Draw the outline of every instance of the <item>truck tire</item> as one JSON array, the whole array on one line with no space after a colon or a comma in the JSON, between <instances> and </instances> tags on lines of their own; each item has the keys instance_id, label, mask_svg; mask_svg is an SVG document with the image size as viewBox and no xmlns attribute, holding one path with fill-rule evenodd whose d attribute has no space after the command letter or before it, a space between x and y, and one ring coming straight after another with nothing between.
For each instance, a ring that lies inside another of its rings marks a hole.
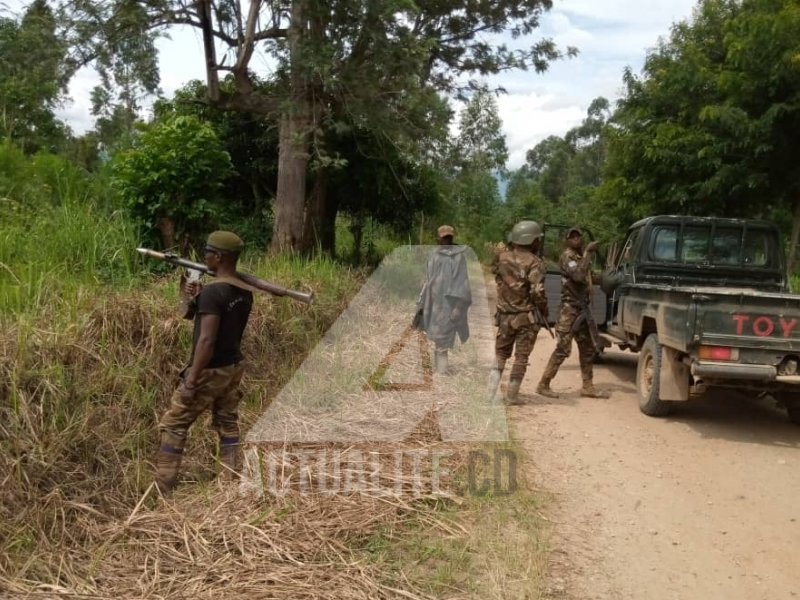
<instances>
[{"instance_id":1,"label":"truck tire","mask_svg":"<svg viewBox=\"0 0 800 600\"><path fill-rule=\"evenodd\" d=\"M646 415L651 416L665 416L671 413L674 407L674 402L660 400L659 393L661 362L661 348L657 334L653 333L648 336L640 352L637 369L636 380L640 411Z\"/></svg>"},{"instance_id":2,"label":"truck tire","mask_svg":"<svg viewBox=\"0 0 800 600\"><path fill-rule=\"evenodd\" d=\"M796 425L800 426L800 402L791 402L786 404L786 410L789 418L792 423Z\"/></svg>"}]
</instances>

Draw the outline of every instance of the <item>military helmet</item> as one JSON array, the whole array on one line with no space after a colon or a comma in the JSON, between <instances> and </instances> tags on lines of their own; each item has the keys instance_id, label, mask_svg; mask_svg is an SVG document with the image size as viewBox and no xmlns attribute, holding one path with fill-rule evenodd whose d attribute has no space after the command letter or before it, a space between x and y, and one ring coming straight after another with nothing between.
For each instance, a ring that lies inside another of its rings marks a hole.
<instances>
[{"instance_id":1,"label":"military helmet","mask_svg":"<svg viewBox=\"0 0 800 600\"><path fill-rule=\"evenodd\" d=\"M542 237L543 233L539 224L533 221L521 221L513 226L510 238L512 243L519 245L530 245L536 240Z\"/></svg>"}]
</instances>

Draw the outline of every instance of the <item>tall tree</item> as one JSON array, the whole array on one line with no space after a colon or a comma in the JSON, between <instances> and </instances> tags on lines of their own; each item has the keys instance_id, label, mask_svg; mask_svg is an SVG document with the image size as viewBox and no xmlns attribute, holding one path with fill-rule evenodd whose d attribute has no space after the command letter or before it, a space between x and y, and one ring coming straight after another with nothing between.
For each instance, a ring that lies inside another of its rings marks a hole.
<instances>
[{"instance_id":1,"label":"tall tree","mask_svg":"<svg viewBox=\"0 0 800 600\"><path fill-rule=\"evenodd\" d=\"M610 117L610 104L606 98L598 97L592 101L581 124L569 130L564 136L550 136L528 151L526 164L512 175L506 195L506 209L505 226L509 228L514 221L524 217L548 222L574 224L589 226L594 234L609 238L614 238L616 222L612 215L608 215L598 196L598 187L601 183L606 157L606 143L608 121Z\"/></svg>"},{"instance_id":2,"label":"tall tree","mask_svg":"<svg viewBox=\"0 0 800 600\"><path fill-rule=\"evenodd\" d=\"M794 0L701 0L692 19L675 25L670 36L648 55L642 76L625 73L626 93L615 115L610 147L609 176L604 193L633 216L655 211L690 211L696 214L743 216L763 215L770 210L794 211L791 239L790 267L796 262L796 248L800 233L800 172L795 168L794 151L800 141L800 20L800 8Z\"/></svg>"},{"instance_id":3,"label":"tall tree","mask_svg":"<svg viewBox=\"0 0 800 600\"><path fill-rule=\"evenodd\" d=\"M190 4L177 0L140 4L125 0L74 2L66 0L61 9L79 63L99 57L97 46L132 35L140 36L149 29L185 23L201 30L204 40L209 102L221 108L253 111L278 117L280 124L280 154L273 248L306 248L306 210L312 219L323 213L318 205L305 208L309 160L326 154L319 133L341 121L343 116L400 140L417 138L427 119L408 119L422 107L434 105L416 100L428 90L454 92L462 75L495 73L514 68L545 70L549 62L561 56L552 40L539 40L528 49L516 50L488 41L484 34L511 32L514 37L529 36L538 26L541 14L552 7L552 0L440 1L408 2L404 0L286 0L271 4L262 0L203 0ZM254 87L251 75L253 58L258 45L276 58L285 83L279 95L263 95ZM231 72L236 86L231 92L219 88L219 71ZM225 50L218 59L218 46Z\"/></svg>"},{"instance_id":4,"label":"tall tree","mask_svg":"<svg viewBox=\"0 0 800 600\"><path fill-rule=\"evenodd\" d=\"M467 103L460 115L458 136L455 144L456 164L459 169L475 171L504 171L509 156L505 136L502 131L502 124L496 99L486 84L479 86Z\"/></svg>"},{"instance_id":5,"label":"tall tree","mask_svg":"<svg viewBox=\"0 0 800 600\"><path fill-rule=\"evenodd\" d=\"M564 138L557 136L549 136L526 153L526 161L530 175L536 178L540 189L545 198L554 203L567 192L569 185L569 175L570 165L575 153L574 147Z\"/></svg>"},{"instance_id":6,"label":"tall tree","mask_svg":"<svg viewBox=\"0 0 800 600\"><path fill-rule=\"evenodd\" d=\"M449 174L450 178L448 196L452 218L460 225L460 237L474 243L495 238L499 235L499 223L496 219L501 203L498 183L495 174L505 174L508 152L498 105L494 96L486 84L478 86L460 113L458 133L452 144L452 154Z\"/></svg>"},{"instance_id":7,"label":"tall tree","mask_svg":"<svg viewBox=\"0 0 800 600\"><path fill-rule=\"evenodd\" d=\"M0 16L0 136L16 141L27 152L31 152L43 146L52 146L65 140L66 129L56 120L54 111L60 104L65 93L67 80L65 73L66 46L56 33L57 22L45 0L35 0L26 10L21 20Z\"/></svg>"}]
</instances>

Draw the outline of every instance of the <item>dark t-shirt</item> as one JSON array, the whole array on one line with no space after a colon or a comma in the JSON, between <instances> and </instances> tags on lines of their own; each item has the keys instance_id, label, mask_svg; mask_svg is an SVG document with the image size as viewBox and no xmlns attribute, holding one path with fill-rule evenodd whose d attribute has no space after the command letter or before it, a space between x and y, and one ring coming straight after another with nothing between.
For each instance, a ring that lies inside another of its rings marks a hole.
<instances>
[{"instance_id":1,"label":"dark t-shirt","mask_svg":"<svg viewBox=\"0 0 800 600\"><path fill-rule=\"evenodd\" d=\"M200 336L200 329L201 315L206 314L219 315L220 321L212 358L206 368L216 368L238 363L243 357L240 349L243 333L247 324L253 301L253 296L251 292L223 282L212 282L204 286L196 300L197 306L194 326L191 365L193 361L195 349Z\"/></svg>"}]
</instances>

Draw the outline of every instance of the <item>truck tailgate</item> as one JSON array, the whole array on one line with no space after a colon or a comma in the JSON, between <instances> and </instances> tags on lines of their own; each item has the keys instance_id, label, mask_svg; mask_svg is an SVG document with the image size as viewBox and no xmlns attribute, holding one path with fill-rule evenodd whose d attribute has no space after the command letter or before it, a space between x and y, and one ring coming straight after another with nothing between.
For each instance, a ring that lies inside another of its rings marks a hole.
<instances>
[{"instance_id":1,"label":"truck tailgate","mask_svg":"<svg viewBox=\"0 0 800 600\"><path fill-rule=\"evenodd\" d=\"M694 333L694 342L705 345L734 346L742 348L756 348L764 350L789 351L800 351L800 295L759 292L740 288L699 288L692 288L692 298L697 307L697 326Z\"/></svg>"}]
</instances>

